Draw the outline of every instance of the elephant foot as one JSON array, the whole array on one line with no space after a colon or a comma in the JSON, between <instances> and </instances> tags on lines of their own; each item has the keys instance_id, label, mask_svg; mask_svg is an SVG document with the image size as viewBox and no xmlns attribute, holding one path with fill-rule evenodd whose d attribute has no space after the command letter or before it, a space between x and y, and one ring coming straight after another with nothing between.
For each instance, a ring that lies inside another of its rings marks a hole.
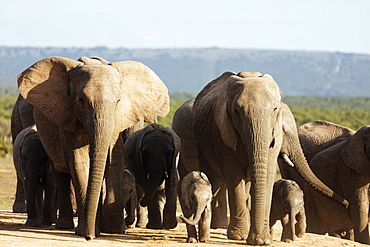
<instances>
[{"instance_id":1,"label":"elephant foot","mask_svg":"<svg viewBox=\"0 0 370 247\"><path fill-rule=\"evenodd\" d=\"M74 225L73 218L69 219L65 218L59 218L56 222L56 228L59 229L73 229L74 227Z\"/></svg>"},{"instance_id":2,"label":"elephant foot","mask_svg":"<svg viewBox=\"0 0 370 247\"><path fill-rule=\"evenodd\" d=\"M24 201L15 201L12 207L13 213L27 213L27 210L26 201L22 200Z\"/></svg>"},{"instance_id":3,"label":"elephant foot","mask_svg":"<svg viewBox=\"0 0 370 247\"><path fill-rule=\"evenodd\" d=\"M25 224L26 226L33 227L41 227L41 223L40 219L30 219L28 218Z\"/></svg>"},{"instance_id":4,"label":"elephant foot","mask_svg":"<svg viewBox=\"0 0 370 247\"><path fill-rule=\"evenodd\" d=\"M51 219L47 219L43 218L41 221L41 225L44 226L51 226L55 221Z\"/></svg>"},{"instance_id":5,"label":"elephant foot","mask_svg":"<svg viewBox=\"0 0 370 247\"><path fill-rule=\"evenodd\" d=\"M149 222L146 224L146 228L151 229L161 229L163 228L161 223L153 223Z\"/></svg>"},{"instance_id":6,"label":"elephant foot","mask_svg":"<svg viewBox=\"0 0 370 247\"><path fill-rule=\"evenodd\" d=\"M175 215L175 220L173 220L170 222L166 221L168 222L163 222L163 228L166 229L172 229L176 228L178 223L177 222L176 217Z\"/></svg>"},{"instance_id":7,"label":"elephant foot","mask_svg":"<svg viewBox=\"0 0 370 247\"><path fill-rule=\"evenodd\" d=\"M192 237L188 237L190 238L187 238L187 243L197 243L198 242L196 238Z\"/></svg>"},{"instance_id":8,"label":"elephant foot","mask_svg":"<svg viewBox=\"0 0 370 247\"><path fill-rule=\"evenodd\" d=\"M126 227L131 228L135 227L134 226L133 223L134 225L135 217L126 217L125 220Z\"/></svg>"},{"instance_id":9,"label":"elephant foot","mask_svg":"<svg viewBox=\"0 0 370 247\"><path fill-rule=\"evenodd\" d=\"M243 229L228 229L227 231L227 235L228 239L237 240L243 240L247 239L247 231Z\"/></svg>"},{"instance_id":10,"label":"elephant foot","mask_svg":"<svg viewBox=\"0 0 370 247\"><path fill-rule=\"evenodd\" d=\"M140 228L145 228L146 227L146 223L142 222L137 222L135 226L135 227Z\"/></svg>"},{"instance_id":11,"label":"elephant foot","mask_svg":"<svg viewBox=\"0 0 370 247\"><path fill-rule=\"evenodd\" d=\"M199 238L199 242L206 242L210 239L210 235L208 233L208 236L200 236Z\"/></svg>"},{"instance_id":12,"label":"elephant foot","mask_svg":"<svg viewBox=\"0 0 370 247\"><path fill-rule=\"evenodd\" d=\"M252 245L271 245L273 241L271 235L269 233L265 234L260 234L250 233L247 239L247 244Z\"/></svg>"},{"instance_id":13,"label":"elephant foot","mask_svg":"<svg viewBox=\"0 0 370 247\"><path fill-rule=\"evenodd\" d=\"M283 242L290 243L294 241L295 240L293 240L289 238L285 238L280 240Z\"/></svg>"},{"instance_id":14,"label":"elephant foot","mask_svg":"<svg viewBox=\"0 0 370 247\"><path fill-rule=\"evenodd\" d=\"M211 226L212 229L219 229L217 228L223 229L227 229L228 227L228 223L224 222L225 223L221 222L216 222L218 223L212 223Z\"/></svg>"},{"instance_id":15,"label":"elephant foot","mask_svg":"<svg viewBox=\"0 0 370 247\"><path fill-rule=\"evenodd\" d=\"M125 233L125 227L122 223L121 226L117 227L112 226L107 228L108 227L101 227L101 232L105 233L116 234Z\"/></svg>"}]
</instances>

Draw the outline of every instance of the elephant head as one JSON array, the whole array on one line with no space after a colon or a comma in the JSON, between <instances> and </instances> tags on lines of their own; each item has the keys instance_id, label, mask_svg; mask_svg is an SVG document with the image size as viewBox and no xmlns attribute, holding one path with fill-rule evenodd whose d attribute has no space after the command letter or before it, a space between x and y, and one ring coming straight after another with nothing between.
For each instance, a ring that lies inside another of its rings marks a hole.
<instances>
[{"instance_id":1,"label":"elephant head","mask_svg":"<svg viewBox=\"0 0 370 247\"><path fill-rule=\"evenodd\" d=\"M351 137L344 143L341 151L341 155L345 164L349 167L354 170L358 173L365 176L370 177L370 126L365 126L360 129Z\"/></svg>"},{"instance_id":2,"label":"elephant head","mask_svg":"<svg viewBox=\"0 0 370 247\"><path fill-rule=\"evenodd\" d=\"M144 129L142 134L138 141L137 152L139 155L140 162L142 165L146 179L143 180L144 196L140 201L141 206L147 206L149 201L152 200L156 192L165 180L166 195L168 195L168 191L172 188L175 190L171 193L176 193L175 187L170 185L171 181L173 181L173 176L177 176L176 158L180 148L180 139L171 128L166 128L160 125L155 124L151 124Z\"/></svg>"},{"instance_id":3,"label":"elephant head","mask_svg":"<svg viewBox=\"0 0 370 247\"><path fill-rule=\"evenodd\" d=\"M181 196L180 200L185 204L184 206L193 210L194 215L192 220L188 219L181 215L180 218L187 224L192 225L196 225L200 221L202 214L206 207L210 209L211 205L212 195L212 190L211 185L206 175L202 172L197 171L193 171L183 178L179 189L181 190Z\"/></svg>"},{"instance_id":4,"label":"elephant head","mask_svg":"<svg viewBox=\"0 0 370 247\"><path fill-rule=\"evenodd\" d=\"M120 132L140 121L155 122L157 116L165 116L169 110L169 98L167 88L156 74L146 66L138 62L130 61L124 61L109 63L103 59L95 59L81 58L81 62L61 57L49 57L34 64L19 75L18 84L21 95L48 119L58 126L60 130L75 133L77 139L82 139L82 132L88 137L89 157L90 166L85 207L86 215L86 239L91 239L95 237L95 225L98 200L106 164L111 162L113 147L116 143Z\"/></svg>"}]
</instances>

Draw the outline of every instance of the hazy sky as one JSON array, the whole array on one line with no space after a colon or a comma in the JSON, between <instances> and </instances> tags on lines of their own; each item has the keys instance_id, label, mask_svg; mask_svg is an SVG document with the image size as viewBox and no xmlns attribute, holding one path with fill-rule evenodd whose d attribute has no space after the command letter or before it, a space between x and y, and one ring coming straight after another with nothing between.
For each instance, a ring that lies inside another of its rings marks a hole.
<instances>
[{"instance_id":1,"label":"hazy sky","mask_svg":"<svg viewBox=\"0 0 370 247\"><path fill-rule=\"evenodd\" d=\"M0 46L33 46L88 47L105 46L111 48L200 48L207 47L277 49L293 50L350 52L370 54L370 0L364 0L210 0L188 0L184 1L168 0L65 0L61 1L51 0L0 0Z\"/></svg>"}]
</instances>

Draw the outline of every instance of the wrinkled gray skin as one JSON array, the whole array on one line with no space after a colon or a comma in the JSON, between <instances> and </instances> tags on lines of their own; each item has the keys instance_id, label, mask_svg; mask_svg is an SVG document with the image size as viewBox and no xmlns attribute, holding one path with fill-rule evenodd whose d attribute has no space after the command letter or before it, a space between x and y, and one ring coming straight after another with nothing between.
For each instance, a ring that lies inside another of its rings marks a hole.
<instances>
[{"instance_id":1,"label":"wrinkled gray skin","mask_svg":"<svg viewBox=\"0 0 370 247\"><path fill-rule=\"evenodd\" d=\"M177 133L181 140L181 148L178 165L178 170L180 179L184 178L189 172L199 170L198 151L198 144L196 138L194 134L193 125L193 119L192 112L195 99L191 99L187 101L177 109L173 117L172 126L173 130ZM226 184L221 184L219 191L215 195L212 201L212 212L213 212L211 224L211 228L215 229L218 228L227 228L228 224L227 210L226 191L227 189Z\"/></svg>"},{"instance_id":2,"label":"wrinkled gray skin","mask_svg":"<svg viewBox=\"0 0 370 247\"><path fill-rule=\"evenodd\" d=\"M270 230L278 219L281 221L283 228L282 236L280 241L289 242L296 240L296 237L300 238L304 236L306 225L306 221L304 205L304 199L303 192L299 186L295 181L284 179L280 179L274 183L273 189L273 193L271 209L270 216Z\"/></svg>"},{"instance_id":3,"label":"wrinkled gray skin","mask_svg":"<svg viewBox=\"0 0 370 247\"><path fill-rule=\"evenodd\" d=\"M17 172L17 178L19 181L23 181L27 208L27 220L25 224L28 226L37 227L42 225L47 226L51 226L56 220L56 206L55 202L56 196L56 187L53 175L52 165L38 135L36 126L34 125L21 131L17 136L14 142L13 157L14 164Z\"/></svg>"},{"instance_id":4,"label":"wrinkled gray skin","mask_svg":"<svg viewBox=\"0 0 370 247\"><path fill-rule=\"evenodd\" d=\"M211 185L206 175L202 172L196 171L192 171L187 175L179 181L178 188L178 196L182 210L184 216L181 215L180 217L186 224L188 234L187 243L205 242L209 240L210 238L211 210L212 192ZM199 237L197 236L197 232L195 226L198 223Z\"/></svg>"},{"instance_id":5,"label":"wrinkled gray skin","mask_svg":"<svg viewBox=\"0 0 370 247\"><path fill-rule=\"evenodd\" d=\"M230 211L230 222L227 233L229 239L247 239L247 244L258 245L268 245L272 243L269 227L269 218L273 184L275 180L277 160L279 155L290 159L301 175L320 191L341 204L347 205L347 201L335 194L316 177L309 168L299 143L294 117L287 106L281 102L280 90L276 83L270 75L263 75L257 72L241 72L237 74L233 72L226 72L205 86L195 99L193 110L194 131L199 147L199 167L208 177L212 185L213 193L217 191L222 183L227 183ZM251 184L251 217L250 230L247 220L246 191L246 182Z\"/></svg>"},{"instance_id":6,"label":"wrinkled gray skin","mask_svg":"<svg viewBox=\"0 0 370 247\"><path fill-rule=\"evenodd\" d=\"M27 102L21 95L19 95L15 104L12 111L11 122L11 128L13 145L18 134L24 129L34 124L33 113L33 109L32 105ZM23 181L18 179L17 175L17 184L16 191L15 200L12 207L14 213L26 213L27 211L26 201L23 183Z\"/></svg>"},{"instance_id":7,"label":"wrinkled gray skin","mask_svg":"<svg viewBox=\"0 0 370 247\"><path fill-rule=\"evenodd\" d=\"M346 210L314 191L301 181L297 180L304 192L307 221L307 232L319 233L320 234L340 232L353 228L354 232L354 239L359 242L369 244L369 234L368 221L369 207L370 163L369 159L370 155L370 126L365 126L356 132L354 132L350 129L325 121L316 121L301 126L298 128L303 149L309 151L309 147L318 143L329 146L314 156L309 164L311 168L319 178L341 196L347 199L350 202L348 210ZM296 174L289 170L284 172L294 179ZM326 145L329 143L336 143L332 145Z\"/></svg>"},{"instance_id":8,"label":"wrinkled gray skin","mask_svg":"<svg viewBox=\"0 0 370 247\"><path fill-rule=\"evenodd\" d=\"M124 150L124 158L126 167L134 173L136 181L139 202L141 207L148 206L148 222L146 225L147 228L156 229L171 229L177 227L176 212L176 207L177 193L176 188L178 180L176 158L180 149L180 139L177 135L171 128L156 124L150 124L145 128L136 132L129 136L125 143ZM138 212L137 226L142 228L146 218L140 218L142 215Z\"/></svg>"},{"instance_id":9,"label":"wrinkled gray skin","mask_svg":"<svg viewBox=\"0 0 370 247\"><path fill-rule=\"evenodd\" d=\"M137 205L137 199L136 184L134 175L129 169L125 169L124 172L123 183L124 187L122 188L123 198L123 202L125 206L126 213L127 215L125 219L125 223L127 227L132 227L133 224L135 220L135 213Z\"/></svg>"},{"instance_id":10,"label":"wrinkled gray skin","mask_svg":"<svg viewBox=\"0 0 370 247\"><path fill-rule=\"evenodd\" d=\"M99 231L96 222L97 213L103 178L105 178L107 193L102 210L103 222L107 223L100 226L100 230L111 233L120 233L124 231L122 194L121 192L124 167L123 162L123 143L121 132L126 129L141 121L154 122L158 116L166 116L169 110L169 97L167 88L156 74L146 66L138 62L130 61L124 61L109 63L103 59L97 58L92 59L83 57L78 61L61 57L50 57L39 61L27 69L18 76L18 88L23 97L34 106L34 118L38 128L40 138L57 172L71 175L76 194L78 209L78 226L75 230L76 234L85 236L86 240L92 240Z\"/></svg>"}]
</instances>

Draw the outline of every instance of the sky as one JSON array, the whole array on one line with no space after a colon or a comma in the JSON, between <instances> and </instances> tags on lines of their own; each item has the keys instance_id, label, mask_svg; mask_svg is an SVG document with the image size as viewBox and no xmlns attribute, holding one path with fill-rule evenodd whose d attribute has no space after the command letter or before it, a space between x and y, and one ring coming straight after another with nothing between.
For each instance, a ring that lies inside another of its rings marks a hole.
<instances>
[{"instance_id":1,"label":"sky","mask_svg":"<svg viewBox=\"0 0 370 247\"><path fill-rule=\"evenodd\" d=\"M370 54L370 0L213 0L188 0L184 1L172 0L65 0L61 1L51 0L0 0L0 46L43 47L75 47L90 48L101 46L112 48L206 48L211 47L253 49L273 49L354 53Z\"/></svg>"}]
</instances>

